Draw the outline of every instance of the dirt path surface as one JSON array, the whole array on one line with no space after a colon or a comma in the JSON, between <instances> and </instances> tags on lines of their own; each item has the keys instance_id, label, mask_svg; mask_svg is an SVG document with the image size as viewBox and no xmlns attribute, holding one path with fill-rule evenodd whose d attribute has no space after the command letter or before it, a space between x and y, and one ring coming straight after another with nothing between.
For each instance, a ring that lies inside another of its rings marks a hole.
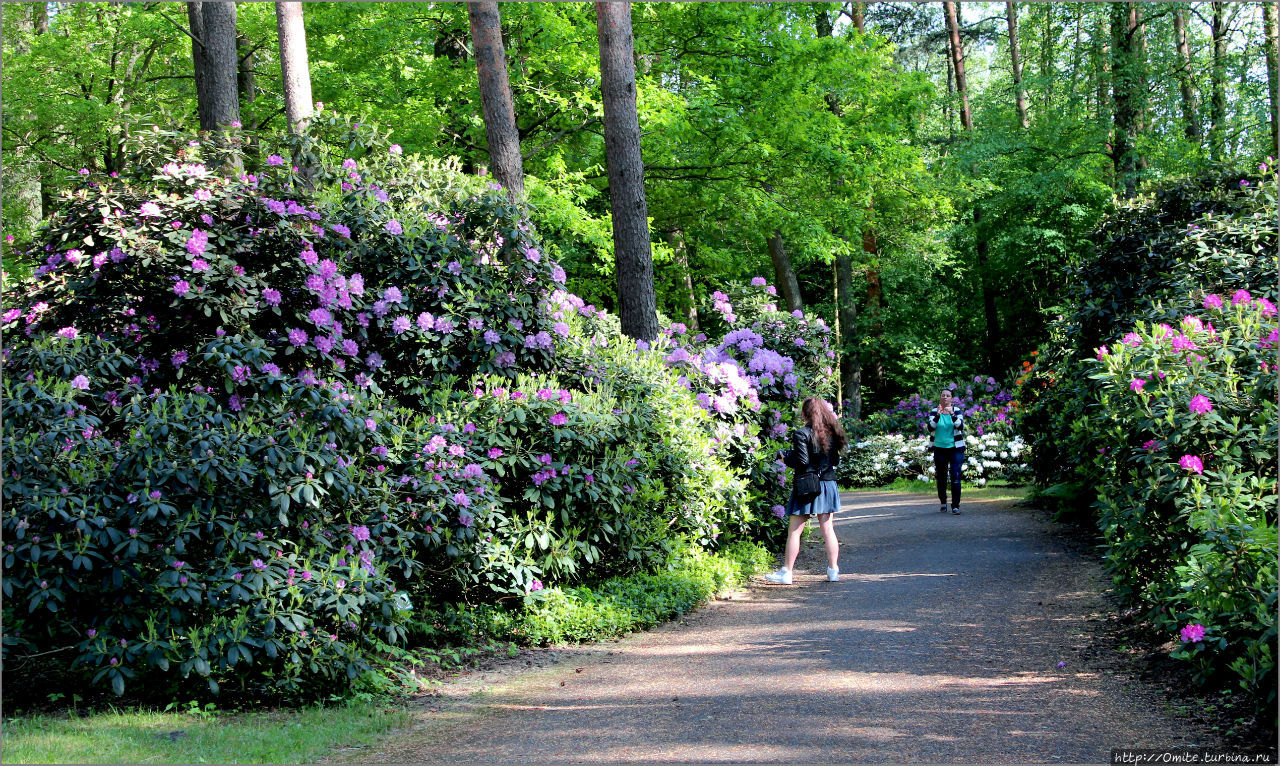
<instances>
[{"instance_id":1,"label":"dirt path surface","mask_svg":"<svg viewBox=\"0 0 1280 766\"><path fill-rule=\"evenodd\" d=\"M656 630L589 647L525 653L509 666L472 673L425 702L413 725L374 747L335 753L337 761L532 763L597 762L922 762L1036 762L1107 763L1112 747L1216 746L1215 738L1169 712L1159 693L1129 675L1110 653L1091 644L1097 616L1107 609L1099 593L1106 584L1089 548L1056 530L1044 513L1003 502L972 502L962 516L941 515L929 497L886 493L845 493L836 531L841 539L841 582L826 583L817 530L802 552L793 587L754 582L750 589Z\"/></svg>"}]
</instances>

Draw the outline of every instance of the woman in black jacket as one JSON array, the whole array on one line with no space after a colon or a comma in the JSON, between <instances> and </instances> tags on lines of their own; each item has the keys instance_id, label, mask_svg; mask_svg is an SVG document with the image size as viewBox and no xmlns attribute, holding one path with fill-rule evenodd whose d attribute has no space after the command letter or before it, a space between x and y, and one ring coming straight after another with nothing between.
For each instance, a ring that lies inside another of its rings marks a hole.
<instances>
[{"instance_id":1,"label":"woman in black jacket","mask_svg":"<svg viewBox=\"0 0 1280 766\"><path fill-rule=\"evenodd\" d=\"M816 515L823 535L828 559L827 580L834 582L839 580L838 558L839 546L834 530L833 514L841 509L835 471L840 459L840 453L847 444L847 437L830 406L820 398L808 398L802 404L802 414L806 425L795 430L792 435L792 447L784 459L786 465L795 469L797 476L806 473L818 475L820 490L817 496L807 501L801 501L796 496L794 486L786 507L789 524L788 536L785 551L785 565L777 571L764 576L771 582L790 585L793 580L793 567L798 554L801 532L810 515Z\"/></svg>"}]
</instances>

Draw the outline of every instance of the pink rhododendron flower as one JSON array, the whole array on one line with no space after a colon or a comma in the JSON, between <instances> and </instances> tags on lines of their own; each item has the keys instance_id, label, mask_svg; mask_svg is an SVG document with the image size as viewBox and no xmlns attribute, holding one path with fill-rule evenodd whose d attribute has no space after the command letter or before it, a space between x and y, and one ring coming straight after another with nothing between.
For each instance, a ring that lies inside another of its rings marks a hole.
<instances>
[{"instance_id":1,"label":"pink rhododendron flower","mask_svg":"<svg viewBox=\"0 0 1280 766\"><path fill-rule=\"evenodd\" d=\"M158 205L153 202L147 202L142 204L139 210L139 215L147 217L157 217L163 215Z\"/></svg>"},{"instance_id":2,"label":"pink rhododendron flower","mask_svg":"<svg viewBox=\"0 0 1280 766\"><path fill-rule=\"evenodd\" d=\"M1179 461L1179 466L1185 470L1194 472L1198 474L1203 474L1203 465L1202 461L1198 456L1192 455L1184 455Z\"/></svg>"},{"instance_id":3,"label":"pink rhododendron flower","mask_svg":"<svg viewBox=\"0 0 1280 766\"><path fill-rule=\"evenodd\" d=\"M1206 309L1213 308L1221 308L1223 305L1223 301L1221 297L1215 294L1207 294L1203 301L1203 305Z\"/></svg>"},{"instance_id":4,"label":"pink rhododendron flower","mask_svg":"<svg viewBox=\"0 0 1280 766\"><path fill-rule=\"evenodd\" d=\"M1210 400L1205 395L1196 395L1189 401L1189 411L1195 414L1205 414L1213 411L1213 406Z\"/></svg>"},{"instance_id":5,"label":"pink rhododendron flower","mask_svg":"<svg viewBox=\"0 0 1280 766\"><path fill-rule=\"evenodd\" d=\"M1242 289L1235 292L1232 297L1232 305L1234 306L1243 304L1246 305L1251 302L1252 298L1251 294L1247 291Z\"/></svg>"},{"instance_id":6,"label":"pink rhododendron flower","mask_svg":"<svg viewBox=\"0 0 1280 766\"><path fill-rule=\"evenodd\" d=\"M1130 385L1131 390L1138 392L1142 392L1146 381L1145 379L1132 379Z\"/></svg>"}]
</instances>

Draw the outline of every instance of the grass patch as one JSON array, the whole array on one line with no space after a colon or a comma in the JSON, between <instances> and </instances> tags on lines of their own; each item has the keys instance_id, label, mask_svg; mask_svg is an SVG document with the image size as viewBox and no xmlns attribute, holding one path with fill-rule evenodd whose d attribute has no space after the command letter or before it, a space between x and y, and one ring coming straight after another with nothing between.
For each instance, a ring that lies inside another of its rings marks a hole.
<instances>
[{"instance_id":1,"label":"grass patch","mask_svg":"<svg viewBox=\"0 0 1280 766\"><path fill-rule=\"evenodd\" d=\"M408 722L409 714L403 709L373 702L359 701L332 707L314 706L300 709L230 713L202 711L196 708L191 712L159 712L144 710L113 710L92 713L86 717L41 715L4 720L4 763L308 763L328 755L333 748L371 743L376 736Z\"/></svg>"},{"instance_id":2,"label":"grass patch","mask_svg":"<svg viewBox=\"0 0 1280 766\"><path fill-rule=\"evenodd\" d=\"M665 570L612 578L592 587L551 588L528 596L519 608L509 609L485 605L474 607L447 607L441 617L448 631L467 644L486 639L511 640L526 646L596 641L648 628L684 614L724 590L742 585L751 575L772 569L774 557L759 545L740 541L713 555L691 547L672 556Z\"/></svg>"},{"instance_id":3,"label":"grass patch","mask_svg":"<svg viewBox=\"0 0 1280 766\"><path fill-rule=\"evenodd\" d=\"M962 504L968 500L1022 500L1027 498L1031 491L1030 485L1012 485L1000 480L994 480L979 488L967 483L962 485ZM936 496L936 486L932 480L924 482L899 476L892 484L871 488L863 487L841 490L851 492L901 492L929 496Z\"/></svg>"}]
</instances>

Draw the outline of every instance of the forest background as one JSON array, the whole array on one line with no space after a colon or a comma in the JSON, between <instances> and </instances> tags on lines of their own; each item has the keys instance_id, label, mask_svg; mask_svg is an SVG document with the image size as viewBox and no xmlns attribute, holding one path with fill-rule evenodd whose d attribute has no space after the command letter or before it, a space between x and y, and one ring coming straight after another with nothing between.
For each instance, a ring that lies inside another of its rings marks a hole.
<instances>
[{"instance_id":1,"label":"forest background","mask_svg":"<svg viewBox=\"0 0 1280 766\"><path fill-rule=\"evenodd\" d=\"M824 317L840 331L841 397L856 416L940 382L980 373L1009 381L1059 313L1069 266L1089 257L1088 236L1101 217L1139 188L1228 166L1253 167L1274 153L1276 69L1274 3L956 3L956 56L943 3L634 4L637 97L658 310L695 328L713 293L730 281L766 275L789 305ZM5 269L13 277L34 266L15 257L81 170L120 171L127 133L152 124L192 131L199 126L191 40L182 6L159 3L6 3L3 10L5 82L3 114ZM595 16L584 3L501 4L501 26L531 215L568 274L568 289L602 308L617 309ZM314 101L389 129L407 153L459 158L465 172L486 174L490 162L466 5L447 3L306 3L306 44ZM245 3L236 17L241 120L248 131L282 131L287 127L273 4Z\"/></svg>"}]
</instances>

